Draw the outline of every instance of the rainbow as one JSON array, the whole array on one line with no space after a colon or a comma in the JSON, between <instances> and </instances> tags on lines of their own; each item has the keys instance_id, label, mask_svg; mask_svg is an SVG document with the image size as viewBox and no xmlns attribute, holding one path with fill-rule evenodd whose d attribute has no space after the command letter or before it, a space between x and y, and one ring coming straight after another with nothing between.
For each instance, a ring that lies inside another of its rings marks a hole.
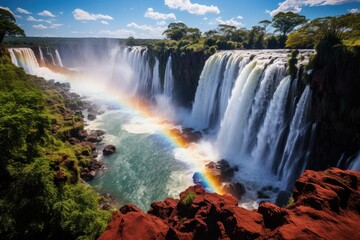
<instances>
[{"instance_id":1,"label":"rainbow","mask_svg":"<svg viewBox=\"0 0 360 240\"><path fill-rule=\"evenodd\" d=\"M170 123L165 119L161 119L155 115L153 111L148 107L149 105L146 101L138 98L134 98L124 97L126 94L114 89L107 89L105 93L108 93L112 100L124 108L130 109L136 113L140 116L146 119L155 119L152 124L156 125L159 130L157 133L169 144L171 145L173 149L182 148L186 150L187 154L186 153L187 162L193 162L195 167L195 161L200 161L203 159L196 159L195 155L191 153L191 149L187 147L189 143L176 131L173 131L176 127ZM207 190L223 195L225 193L220 185L213 176L203 171L201 174L199 171L203 185L207 186Z\"/></svg>"}]
</instances>

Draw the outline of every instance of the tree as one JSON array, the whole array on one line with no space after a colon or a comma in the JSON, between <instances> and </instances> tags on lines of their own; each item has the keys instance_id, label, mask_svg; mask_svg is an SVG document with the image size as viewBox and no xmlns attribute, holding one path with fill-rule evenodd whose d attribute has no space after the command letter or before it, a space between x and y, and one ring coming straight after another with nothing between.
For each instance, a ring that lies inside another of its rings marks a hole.
<instances>
[{"instance_id":1,"label":"tree","mask_svg":"<svg viewBox=\"0 0 360 240\"><path fill-rule=\"evenodd\" d=\"M219 32L218 31L213 29L213 30L206 31L204 34L205 37L208 38L217 38L219 36Z\"/></svg>"},{"instance_id":2,"label":"tree","mask_svg":"<svg viewBox=\"0 0 360 240\"><path fill-rule=\"evenodd\" d=\"M321 39L322 39L326 36L332 36L343 41L349 41L351 42L360 40L360 14L347 14L336 17L331 17L317 18L306 24L296 31L288 36L286 43L286 47L305 48L311 48L317 45Z\"/></svg>"},{"instance_id":3,"label":"tree","mask_svg":"<svg viewBox=\"0 0 360 240\"><path fill-rule=\"evenodd\" d=\"M201 37L201 31L197 28L187 28L186 30L186 34L185 34L187 39L189 39L195 42L199 42L198 41Z\"/></svg>"},{"instance_id":4,"label":"tree","mask_svg":"<svg viewBox=\"0 0 360 240\"><path fill-rule=\"evenodd\" d=\"M16 23L16 21L12 13L5 9L1 8L0 9L0 44L1 44L5 36L16 36L20 35L21 36L25 36L25 34L24 30L19 27Z\"/></svg>"},{"instance_id":5,"label":"tree","mask_svg":"<svg viewBox=\"0 0 360 240\"><path fill-rule=\"evenodd\" d=\"M131 36L127 38L126 41L126 45L129 46L135 46L136 45L136 41L134 37Z\"/></svg>"},{"instance_id":6,"label":"tree","mask_svg":"<svg viewBox=\"0 0 360 240\"><path fill-rule=\"evenodd\" d=\"M244 44L248 40L249 32L246 28L239 28L241 29L236 29L232 34L231 39L232 41L239 42Z\"/></svg>"},{"instance_id":7,"label":"tree","mask_svg":"<svg viewBox=\"0 0 360 240\"><path fill-rule=\"evenodd\" d=\"M265 34L264 30L262 27L258 26L253 26L249 33L249 37L248 41L247 48L261 49L265 48L264 38Z\"/></svg>"},{"instance_id":8,"label":"tree","mask_svg":"<svg viewBox=\"0 0 360 240\"><path fill-rule=\"evenodd\" d=\"M267 28L272 22L268 20L263 20L259 22L260 25L264 30L266 34L268 30Z\"/></svg>"},{"instance_id":9,"label":"tree","mask_svg":"<svg viewBox=\"0 0 360 240\"><path fill-rule=\"evenodd\" d=\"M291 32L298 26L302 24L306 23L307 20L306 20L305 16L300 15L296 13L290 12L285 13L283 12L279 12L273 17L272 21L272 25L275 29L276 32L280 32L281 36L280 41L280 45L283 46L285 45L285 42L287 38L287 35Z\"/></svg>"},{"instance_id":10,"label":"tree","mask_svg":"<svg viewBox=\"0 0 360 240\"><path fill-rule=\"evenodd\" d=\"M166 35L166 37L172 40L176 40L176 41L180 40L186 36L188 27L184 23L178 22L180 23L171 23L168 25L168 29L163 32L163 35Z\"/></svg>"},{"instance_id":11,"label":"tree","mask_svg":"<svg viewBox=\"0 0 360 240\"><path fill-rule=\"evenodd\" d=\"M222 32L222 36L226 39L224 40L230 40L233 33L236 29L236 27L232 25L223 24L219 24L219 30L221 34Z\"/></svg>"}]
</instances>

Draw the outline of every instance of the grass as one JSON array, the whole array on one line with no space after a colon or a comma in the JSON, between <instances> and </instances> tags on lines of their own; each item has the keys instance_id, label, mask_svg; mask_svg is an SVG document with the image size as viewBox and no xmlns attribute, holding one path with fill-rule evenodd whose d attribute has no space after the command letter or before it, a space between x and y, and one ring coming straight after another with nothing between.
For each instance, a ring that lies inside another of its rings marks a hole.
<instances>
[{"instance_id":1,"label":"grass","mask_svg":"<svg viewBox=\"0 0 360 240\"><path fill-rule=\"evenodd\" d=\"M191 191L191 192L188 193L181 202L183 205L187 206L191 205L194 200L196 196L196 193Z\"/></svg>"}]
</instances>

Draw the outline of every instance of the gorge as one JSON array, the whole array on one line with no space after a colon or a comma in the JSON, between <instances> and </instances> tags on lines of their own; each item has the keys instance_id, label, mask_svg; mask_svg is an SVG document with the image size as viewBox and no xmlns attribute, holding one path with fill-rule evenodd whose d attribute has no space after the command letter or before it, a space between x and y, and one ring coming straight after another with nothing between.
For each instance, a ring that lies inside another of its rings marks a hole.
<instances>
[{"instance_id":1,"label":"gorge","mask_svg":"<svg viewBox=\"0 0 360 240\"><path fill-rule=\"evenodd\" d=\"M314 99L313 88L303 82L304 75L310 77L312 69L305 69L313 51L300 51L297 56L296 75L290 76L287 70L289 66L290 50L244 50L220 51L211 56L197 58L196 53L182 58L178 52L163 53L160 57L144 47L124 47L109 41L103 41L100 46L84 43L75 46L67 45L30 48L8 48L14 64L24 68L27 73L58 81L71 83L72 89L98 105L105 113L97 116L94 121L88 121L88 129L100 129L106 132L105 136L106 142L117 146L118 154L103 158L107 169L90 183L100 192L110 192L117 200L118 205L132 203L147 211L151 202L163 199L168 196L175 197L185 189L193 184L192 177L195 172L204 172L205 165L210 161L227 160L231 166L238 168L234 181L244 184L246 191L239 204L248 208L256 208L263 199L275 202L278 192L268 191L265 198L258 197L258 192L265 187L270 186L287 192L291 192L296 180L305 169L325 169L332 166L339 166L345 169L359 170L360 158L354 151L354 146L349 152L344 151L332 157L338 161L317 160L322 164L314 164L314 145L319 144L317 126L318 122L313 115ZM202 133L202 139L195 143L182 144L170 132L174 129L181 130L191 128ZM194 61L203 66L191 75L187 76L179 74L179 68L189 68ZM77 73L71 77L55 68L47 68L50 64L60 68L63 66ZM218 191L219 187L210 182L210 191ZM189 98L193 104L189 109Z\"/></svg>"}]
</instances>

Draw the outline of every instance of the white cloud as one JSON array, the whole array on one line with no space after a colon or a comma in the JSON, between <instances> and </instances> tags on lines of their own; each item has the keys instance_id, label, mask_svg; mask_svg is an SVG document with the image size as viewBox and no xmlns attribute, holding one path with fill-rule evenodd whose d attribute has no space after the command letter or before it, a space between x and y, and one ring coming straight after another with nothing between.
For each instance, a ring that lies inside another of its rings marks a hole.
<instances>
[{"instance_id":1,"label":"white cloud","mask_svg":"<svg viewBox=\"0 0 360 240\"><path fill-rule=\"evenodd\" d=\"M228 20L224 20L220 17L216 18L217 25L218 24L224 24L233 26L237 27L242 26L244 25L242 23L237 21L233 18L232 18Z\"/></svg>"},{"instance_id":2,"label":"white cloud","mask_svg":"<svg viewBox=\"0 0 360 240\"><path fill-rule=\"evenodd\" d=\"M58 13L61 15L63 15L64 12L62 11Z\"/></svg>"},{"instance_id":3,"label":"white cloud","mask_svg":"<svg viewBox=\"0 0 360 240\"><path fill-rule=\"evenodd\" d=\"M38 15L42 16L51 17L57 17L49 11L48 10L44 10L44 11L38 13Z\"/></svg>"},{"instance_id":4,"label":"white cloud","mask_svg":"<svg viewBox=\"0 0 360 240\"><path fill-rule=\"evenodd\" d=\"M41 29L41 30L45 29L49 28L48 27L41 24L37 24L39 25L33 25L32 27L36 29Z\"/></svg>"},{"instance_id":5,"label":"white cloud","mask_svg":"<svg viewBox=\"0 0 360 240\"><path fill-rule=\"evenodd\" d=\"M18 12L24 14L30 14L32 13L22 8L19 7L15 10Z\"/></svg>"},{"instance_id":6,"label":"white cloud","mask_svg":"<svg viewBox=\"0 0 360 240\"><path fill-rule=\"evenodd\" d=\"M337 5L350 2L360 2L360 0L286 0L283 2L279 3L279 4L278 8L272 11L266 10L266 12L273 16L280 12L292 12L297 13L301 11L303 6L318 6L333 5Z\"/></svg>"},{"instance_id":7,"label":"white cloud","mask_svg":"<svg viewBox=\"0 0 360 240\"><path fill-rule=\"evenodd\" d=\"M27 18L27 21L41 22L46 20L41 19L37 19L32 16L30 16Z\"/></svg>"},{"instance_id":8,"label":"white cloud","mask_svg":"<svg viewBox=\"0 0 360 240\"><path fill-rule=\"evenodd\" d=\"M156 24L156 25L163 26L167 24L165 21L158 21Z\"/></svg>"},{"instance_id":9,"label":"white cloud","mask_svg":"<svg viewBox=\"0 0 360 240\"><path fill-rule=\"evenodd\" d=\"M112 20L114 19L110 16L108 15L98 14L93 15L98 19L101 19Z\"/></svg>"},{"instance_id":10,"label":"white cloud","mask_svg":"<svg viewBox=\"0 0 360 240\"><path fill-rule=\"evenodd\" d=\"M350 11L348 12L353 14L356 13L360 13L360 9L358 8L355 8L347 10Z\"/></svg>"},{"instance_id":11,"label":"white cloud","mask_svg":"<svg viewBox=\"0 0 360 240\"><path fill-rule=\"evenodd\" d=\"M140 25L136 23L132 22L133 23L127 24L127 27L129 27L137 29L143 31L143 33L139 35L144 38L163 38L162 33L168 28L164 27L156 26Z\"/></svg>"},{"instance_id":12,"label":"white cloud","mask_svg":"<svg viewBox=\"0 0 360 240\"><path fill-rule=\"evenodd\" d=\"M54 24L52 23L49 28L53 29L57 29L63 25L64 24Z\"/></svg>"},{"instance_id":13,"label":"white cloud","mask_svg":"<svg viewBox=\"0 0 360 240\"><path fill-rule=\"evenodd\" d=\"M114 19L110 16L109 15L97 14L90 13L84 10L77 8L72 12L75 20L84 21L88 20L92 20L94 21L100 19L112 20Z\"/></svg>"},{"instance_id":14,"label":"white cloud","mask_svg":"<svg viewBox=\"0 0 360 240\"><path fill-rule=\"evenodd\" d=\"M109 23L107 21L103 20L100 22L105 25L109 25Z\"/></svg>"},{"instance_id":15,"label":"white cloud","mask_svg":"<svg viewBox=\"0 0 360 240\"><path fill-rule=\"evenodd\" d=\"M203 5L195 3L191 3L191 1L189 0L165 0L165 5L166 5L171 9L178 9L182 11L187 11L192 14L200 15L204 15L208 13L212 13L219 14L220 12L219 8L217 6L211 5L212 6Z\"/></svg>"},{"instance_id":16,"label":"white cloud","mask_svg":"<svg viewBox=\"0 0 360 240\"><path fill-rule=\"evenodd\" d=\"M240 15L235 18L239 19L243 19L243 16Z\"/></svg>"},{"instance_id":17,"label":"white cloud","mask_svg":"<svg viewBox=\"0 0 360 240\"><path fill-rule=\"evenodd\" d=\"M205 21L209 19L206 17L203 18L204 22Z\"/></svg>"},{"instance_id":18,"label":"white cloud","mask_svg":"<svg viewBox=\"0 0 360 240\"><path fill-rule=\"evenodd\" d=\"M176 18L175 14L171 13L167 14L156 12L155 12L153 8L148 8L144 14L144 17L157 20L163 20L172 19L176 20Z\"/></svg>"}]
</instances>

